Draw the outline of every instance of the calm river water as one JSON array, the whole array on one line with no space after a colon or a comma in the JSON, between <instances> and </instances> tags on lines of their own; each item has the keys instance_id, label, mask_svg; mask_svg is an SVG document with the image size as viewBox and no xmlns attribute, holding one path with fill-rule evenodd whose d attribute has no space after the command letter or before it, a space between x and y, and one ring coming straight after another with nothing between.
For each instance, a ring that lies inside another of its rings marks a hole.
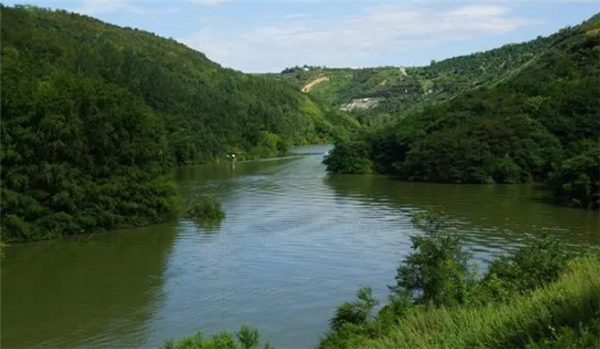
<instances>
[{"instance_id":1,"label":"calm river water","mask_svg":"<svg viewBox=\"0 0 600 349\"><path fill-rule=\"evenodd\" d=\"M1 267L1 337L3 348L156 348L167 338L178 338L202 329L207 335L218 330L237 330L242 323L254 326L277 348L307 348L316 344L336 306L352 298L360 285L371 285L380 299L385 302L387 286L393 282L397 264L410 250L409 235L414 233L409 215L430 205L442 205L453 218L458 229L468 237L468 244L482 266L495 255L516 247L524 233L540 227L553 228L566 244L573 247L599 243L599 215L588 211L552 206L541 199L545 193L529 186L484 186L407 183L380 176L326 176L321 160L328 147L314 146L296 149L298 155L274 160L229 164L220 164L181 168L178 173L179 188L187 195L206 193L218 195L228 215L220 225L198 227L186 219L170 224L56 241L15 245L8 250Z\"/></svg>"}]
</instances>

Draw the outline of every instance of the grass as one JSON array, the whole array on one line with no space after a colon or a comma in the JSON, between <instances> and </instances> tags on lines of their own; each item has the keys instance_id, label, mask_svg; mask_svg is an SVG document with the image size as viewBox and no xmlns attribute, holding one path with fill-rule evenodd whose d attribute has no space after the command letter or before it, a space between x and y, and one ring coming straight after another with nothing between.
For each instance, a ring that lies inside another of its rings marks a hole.
<instances>
[{"instance_id":1,"label":"grass","mask_svg":"<svg viewBox=\"0 0 600 349\"><path fill-rule=\"evenodd\" d=\"M212 196L200 196L190 201L186 210L185 217L197 222L206 221L216 221L224 219L226 216L221 204L218 199Z\"/></svg>"},{"instance_id":2,"label":"grass","mask_svg":"<svg viewBox=\"0 0 600 349\"><path fill-rule=\"evenodd\" d=\"M515 296L509 303L498 303L481 307L461 308L415 309L402 318L396 327L377 339L358 339L349 344L349 348L395 349L444 348L540 348L540 343L554 343L563 336L563 341L570 340L570 336L597 347L600 342L597 338L592 341L593 331L584 327L591 322L597 324L599 319L600 271L600 262L597 257L582 257L571 262L568 271L555 282L534 291L528 295ZM557 328L562 329L562 333L557 337L555 333ZM577 337L583 333L587 337Z\"/></svg>"},{"instance_id":3,"label":"grass","mask_svg":"<svg viewBox=\"0 0 600 349\"><path fill-rule=\"evenodd\" d=\"M255 329L250 328L246 326L242 326L239 332L234 334L230 332L220 332L215 334L209 338L204 338L201 332L183 338L176 342L169 340L160 349L256 349L260 348L259 341L260 337L259 332ZM267 349L272 349L271 345L267 342L262 348Z\"/></svg>"},{"instance_id":4,"label":"grass","mask_svg":"<svg viewBox=\"0 0 600 349\"><path fill-rule=\"evenodd\" d=\"M545 234L532 236L528 244L512 254L500 258L491 263L485 275L478 279L466 261L471 255L462 250L460 237L448 235L444 214L432 209L426 213L413 216L414 226L424 232L425 236L411 236L414 251L399 266L395 285L390 287L389 303L374 314L375 306L379 303L368 287L360 287L355 302L346 302L339 307L330 321L330 328L318 345L318 349L418 349L441 348L449 349L476 348L520 348L525 349L600 348L600 255L586 250L578 254L565 253L558 241L550 238ZM259 335L255 330L244 328L236 335L219 333L207 341L200 335L190 336L177 343L167 342L165 349L257 348Z\"/></svg>"},{"instance_id":5,"label":"grass","mask_svg":"<svg viewBox=\"0 0 600 349\"><path fill-rule=\"evenodd\" d=\"M582 324L576 328L568 327L563 327L554 331L551 339L547 339L537 342L533 342L527 345L525 349L596 349L600 348L600 318L596 318L588 324Z\"/></svg>"},{"instance_id":6,"label":"grass","mask_svg":"<svg viewBox=\"0 0 600 349\"><path fill-rule=\"evenodd\" d=\"M373 336L355 336L347 341L332 343L325 348L388 349L422 349L439 348L452 349L475 348L571 349L580 348L600 348L600 259L596 256L588 256L575 259L570 262L567 270L558 280L531 292L515 296L510 302L491 303L485 306L471 306L447 308L439 308L424 306L414 307L398 320L396 325ZM161 349L249 349L258 348L259 334L254 330L244 327L235 335L225 332L219 333L206 340L200 333L186 337L177 342L168 341ZM272 348L268 344L263 348Z\"/></svg>"},{"instance_id":7,"label":"grass","mask_svg":"<svg viewBox=\"0 0 600 349\"><path fill-rule=\"evenodd\" d=\"M570 263L567 271L556 281L529 293L516 296L508 303L492 303L488 306L452 308L438 308L423 306L413 308L391 329L386 333L379 333L377 339L357 336L348 341L337 343L327 348L378 349L425 349L438 348L453 349L476 348L522 348L527 349L600 348L600 260L596 255L574 259ZM186 337L177 342L167 341L161 349L259 349L259 335L257 331L243 326L239 333L220 332L205 340L201 333ZM272 348L268 343L263 348Z\"/></svg>"}]
</instances>

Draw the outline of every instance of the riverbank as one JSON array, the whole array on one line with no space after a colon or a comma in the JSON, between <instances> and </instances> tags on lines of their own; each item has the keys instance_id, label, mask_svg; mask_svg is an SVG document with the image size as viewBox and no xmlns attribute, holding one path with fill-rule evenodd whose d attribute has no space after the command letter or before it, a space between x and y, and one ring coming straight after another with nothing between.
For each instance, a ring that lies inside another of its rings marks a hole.
<instances>
[{"instance_id":1,"label":"riverbank","mask_svg":"<svg viewBox=\"0 0 600 349\"><path fill-rule=\"evenodd\" d=\"M472 347L537 349L596 348L600 347L600 322L598 298L600 287L597 276L600 272L600 262L594 258L583 258L572 262L567 272L557 281L545 287L536 290L530 295L516 297L509 303L488 305L480 308L452 309L416 309L400 317L387 320L396 323L393 327L386 328L373 325L371 329L348 329L359 333L349 339L319 347L325 349L361 348L378 349L429 349L442 347L452 349L459 349ZM233 349L259 349L258 341L239 341L241 331L237 333L222 332L206 338L200 333L175 341L167 341L160 349L224 348ZM270 348L268 343L263 348ZM260 335L256 333L257 340Z\"/></svg>"},{"instance_id":2,"label":"riverbank","mask_svg":"<svg viewBox=\"0 0 600 349\"><path fill-rule=\"evenodd\" d=\"M359 289L356 300L339 305L329 323L329 327L318 345L318 349L347 349L354 348L397 349L466 348L470 347L535 349L542 348L562 348L566 345L582 348L596 348L600 343L600 301L598 297L600 290L600 256L593 251L566 252L558 241L543 234L533 234L525 245L512 253L496 259L481 276L469 262L470 253L464 246L464 239L452 233L450 221L430 211L413 217L413 222L424 234L412 236L412 253L405 257L397 270L396 282L384 307L375 313L379 300L374 296L370 287L364 286ZM219 332L208 339L199 333L176 342L168 341L160 348L229 348L258 349L259 332L243 326L239 333Z\"/></svg>"},{"instance_id":3,"label":"riverbank","mask_svg":"<svg viewBox=\"0 0 600 349\"><path fill-rule=\"evenodd\" d=\"M399 260L408 254L411 244L409 237L415 233L410 221L410 214L424 210L428 205L444 206L457 231L466 236L466 244L474 253L474 260L484 269L493 259L522 245L522 238L533 226L551 228L549 233L560 240L563 247L572 251L598 244L599 218L594 212L555 206L539 200L543 193L529 186L495 185L449 185L403 182L381 175L357 176L327 175L321 162L328 146L294 148L291 152L305 155L260 161L213 164L178 168L174 176L181 196L211 195L219 198L227 217L216 225L201 226L185 218L159 225L14 245L9 248L2 263L2 345L11 348L56 347L68 349L91 347L100 349L160 347L167 338L180 339L201 329L207 337L222 330L237 331L246 323L261 332L261 343L268 341L278 349L315 348L337 306L352 298L360 284L372 285L374 296L383 303L389 293L386 286L393 282Z\"/></svg>"},{"instance_id":4,"label":"riverbank","mask_svg":"<svg viewBox=\"0 0 600 349\"><path fill-rule=\"evenodd\" d=\"M128 217L118 215L113 212L96 212L96 217L85 217L77 220L70 215L63 212L54 215L51 230L42 234L27 226L30 222L25 221L12 215L7 215L5 225L5 231L1 236L5 247L13 244L58 239L64 236L87 235L132 228L144 227L172 222L180 218L184 213L186 206L184 194L176 190L175 175L176 169L184 166L171 168L170 173L153 182L161 184L149 192L158 191L162 192L162 197L155 200L159 203L152 205L153 214L145 212L143 217ZM297 154L290 153L287 147L268 149L264 147L255 151L241 151L235 152L239 164L246 162L276 159ZM139 210L143 201L148 197L141 198L138 203L129 204L125 207L117 207L118 200L109 196L119 197L119 191L112 188L106 183L110 192L102 199L112 201L113 211L126 211ZM186 165L193 166L215 164L229 164L233 161L227 157L226 153L221 157L212 159L201 163ZM19 200L20 194L9 191L3 192L3 199L10 202ZM101 220L106 217L101 225L95 225L91 223ZM131 181L128 177L125 181Z\"/></svg>"}]
</instances>

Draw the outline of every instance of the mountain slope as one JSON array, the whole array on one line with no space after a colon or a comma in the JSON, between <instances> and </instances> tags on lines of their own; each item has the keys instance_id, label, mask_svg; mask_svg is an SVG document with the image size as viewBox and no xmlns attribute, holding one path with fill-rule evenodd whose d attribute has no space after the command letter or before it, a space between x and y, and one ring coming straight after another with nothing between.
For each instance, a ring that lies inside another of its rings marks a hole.
<instances>
[{"instance_id":1,"label":"mountain slope","mask_svg":"<svg viewBox=\"0 0 600 349\"><path fill-rule=\"evenodd\" d=\"M166 220L173 215L175 190L167 178L171 168L176 165L220 160L233 151L242 159L278 155L292 145L330 140L342 136L358 126L356 121L336 110L324 106L286 84L222 68L201 54L174 41L141 31L107 24L92 18L62 11L52 11L31 7L2 7L1 110L2 210L2 240L28 240L87 232L99 229L148 224Z\"/></svg>"},{"instance_id":2,"label":"mountain slope","mask_svg":"<svg viewBox=\"0 0 600 349\"><path fill-rule=\"evenodd\" d=\"M600 17L597 15L579 26L562 30L552 37L550 45L533 59L494 84L466 92L446 102L428 107L422 112L413 113L384 130L364 133L345 143L339 143L326 161L330 172L364 172L373 171L392 174L408 180L463 183L500 183L549 182L553 187L556 195L576 206L597 208L599 196L600 150L599 141L600 119L600 35L596 29L600 27Z\"/></svg>"},{"instance_id":3,"label":"mountain slope","mask_svg":"<svg viewBox=\"0 0 600 349\"><path fill-rule=\"evenodd\" d=\"M448 59L438 62L432 62L429 66L400 68L396 67L382 67L358 69L335 69L310 66L287 68L279 74L264 74L269 78L287 82L299 89L323 75L331 80L319 84L310 90L310 94L331 105L351 110L355 117L368 124L384 115L400 118L427 105L447 100L467 90L493 82L525 64L546 48L552 41L553 37L540 37L535 40L517 44L509 44L496 49ZM357 102L353 107L351 102L366 98L371 99L377 103L367 103L362 106Z\"/></svg>"}]
</instances>

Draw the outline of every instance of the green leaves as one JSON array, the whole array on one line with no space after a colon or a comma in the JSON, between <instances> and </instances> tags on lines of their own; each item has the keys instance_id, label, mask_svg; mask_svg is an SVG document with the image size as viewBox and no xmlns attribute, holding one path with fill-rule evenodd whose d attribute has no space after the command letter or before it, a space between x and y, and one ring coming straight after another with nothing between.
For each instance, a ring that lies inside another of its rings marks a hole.
<instances>
[{"instance_id":1,"label":"green leaves","mask_svg":"<svg viewBox=\"0 0 600 349\"><path fill-rule=\"evenodd\" d=\"M185 337L176 342L169 340L164 343L161 349L260 349L260 344L259 340L260 336L258 330L243 325L235 335L229 332L219 332L208 338L204 337L201 332ZM274 349L267 341L264 346L265 349Z\"/></svg>"},{"instance_id":2,"label":"green leaves","mask_svg":"<svg viewBox=\"0 0 600 349\"><path fill-rule=\"evenodd\" d=\"M259 340L260 336L258 330L250 328L244 325L240 329L240 330L237 334L238 341L244 349L248 349L257 348L259 344Z\"/></svg>"},{"instance_id":3,"label":"green leaves","mask_svg":"<svg viewBox=\"0 0 600 349\"><path fill-rule=\"evenodd\" d=\"M520 45L511 45L487 52L445 60L423 69L433 76L446 71L444 78L423 80L426 88L450 91L454 88L443 84L444 80L454 81L455 86L463 84L459 76L465 74L471 77L480 75L494 84L467 90L440 104L423 102L424 110L408 112L405 105L414 105L414 101L396 91L372 113L390 112L396 114L396 121L385 128L374 128L374 132L362 132L346 141L336 143L336 147L325 160L330 173L364 173L372 171L395 175L404 180L458 183L531 183L550 182L557 197L573 206L596 209L600 207L600 194L598 183L599 163L597 155L585 149L598 149L597 140L600 127L600 101L597 97L600 84L600 69L596 48L600 46L600 35L575 28L569 28L548 38L542 38ZM509 73L503 76L495 74L503 70L502 66L510 66ZM373 71L361 71L362 76L371 76ZM409 72L409 78L419 71L415 69ZM402 103L394 104L401 95Z\"/></svg>"},{"instance_id":4,"label":"green leaves","mask_svg":"<svg viewBox=\"0 0 600 349\"><path fill-rule=\"evenodd\" d=\"M175 189L164 180L172 166L221 160L228 151L239 153L246 158L278 156L292 145L327 141L357 127L357 123L345 114L327 108L287 84L222 68L199 53L173 41L146 32L109 26L100 21L79 15L30 7L7 7L0 5L6 30L2 31L1 152L3 188L27 198L2 202L2 237L8 240L32 240L80 232L160 222L173 217Z\"/></svg>"},{"instance_id":5,"label":"green leaves","mask_svg":"<svg viewBox=\"0 0 600 349\"><path fill-rule=\"evenodd\" d=\"M369 145L360 141L341 141L336 143L334 148L330 152L324 159L323 162L327 167L327 172L354 174L365 174L373 172L373 166L370 157Z\"/></svg>"},{"instance_id":6,"label":"green leaves","mask_svg":"<svg viewBox=\"0 0 600 349\"><path fill-rule=\"evenodd\" d=\"M493 261L482 276L478 277L476 266L470 262L471 255L463 248L464 238L453 233L451 219L439 210L430 208L413 216L413 224L422 234L411 236L413 250L397 268L396 284L390 287L391 292L387 304L374 316L371 311L378 303L368 287L360 287L356 301L344 303L337 308L330 322L330 329L319 343L319 349L366 348L422 348L443 347L454 348L477 347L526 347L527 342L531 342L528 348L559 347L571 341L594 347L598 342L597 331L587 325L598 325L598 292L600 285L596 276L600 265L597 252L592 250L574 254L565 252L558 240L543 232L527 236L522 247ZM561 327L558 333L551 326ZM585 325L573 332L580 325Z\"/></svg>"},{"instance_id":7,"label":"green leaves","mask_svg":"<svg viewBox=\"0 0 600 349\"><path fill-rule=\"evenodd\" d=\"M426 304L431 302L437 306L452 306L460 304L465 304L468 300L468 294L475 280L469 262L471 255L463 250L461 237L448 230L447 219L443 217L443 213L431 209L426 212L413 216L413 223L417 229L423 231L424 236L411 236L413 253L407 256L397 270L396 285L389 287L394 292L401 296L407 292L414 297L416 304Z\"/></svg>"},{"instance_id":8,"label":"green leaves","mask_svg":"<svg viewBox=\"0 0 600 349\"><path fill-rule=\"evenodd\" d=\"M210 196L201 196L191 200L186 211L185 216L188 218L198 222L202 221L221 220L225 217L225 213L222 207L220 202L217 198Z\"/></svg>"},{"instance_id":9,"label":"green leaves","mask_svg":"<svg viewBox=\"0 0 600 349\"><path fill-rule=\"evenodd\" d=\"M586 144L580 154L565 160L552 177L550 185L557 197L568 205L592 209L600 209L600 144L591 142Z\"/></svg>"}]
</instances>

